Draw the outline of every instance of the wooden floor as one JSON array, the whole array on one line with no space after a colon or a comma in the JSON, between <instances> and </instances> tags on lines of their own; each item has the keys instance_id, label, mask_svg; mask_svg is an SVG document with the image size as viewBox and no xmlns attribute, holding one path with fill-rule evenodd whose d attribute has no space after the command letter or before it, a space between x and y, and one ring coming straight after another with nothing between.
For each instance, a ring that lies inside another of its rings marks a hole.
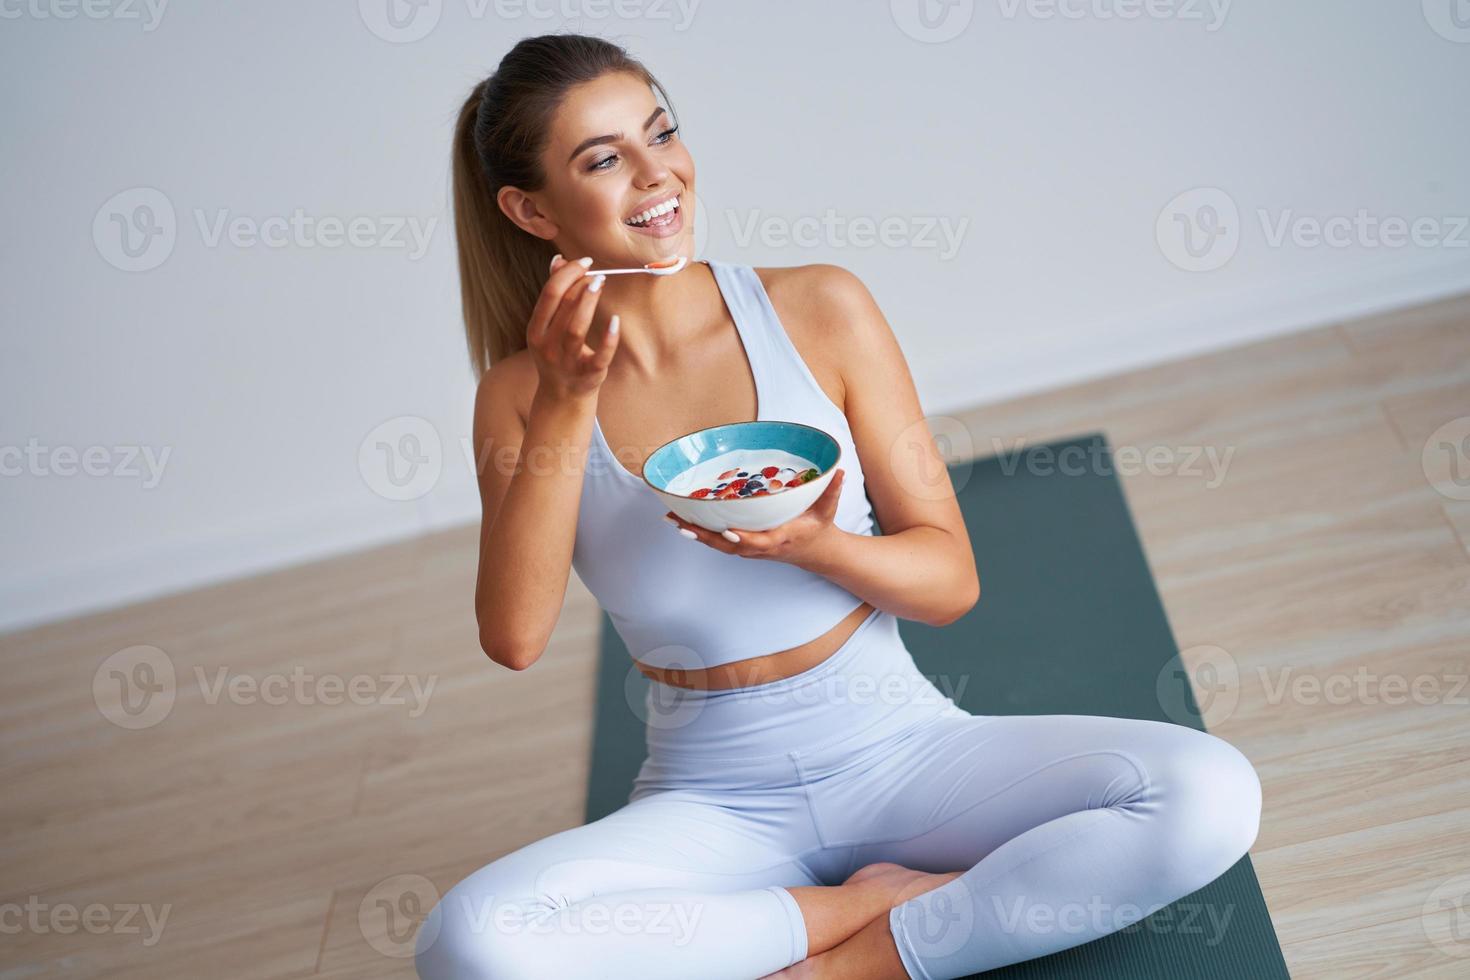
<instances>
[{"instance_id":1,"label":"wooden floor","mask_svg":"<svg viewBox=\"0 0 1470 980\"><path fill-rule=\"evenodd\" d=\"M0 977L249 978L409 976L414 894L445 887L494 857L581 820L588 761L598 608L575 580L550 651L524 674L493 666L478 650L471 608L477 531L470 528L0 638L3 655L3 883L0 887ZM1166 446L1178 463L1197 446L1234 454L1218 487L1201 474L1127 472L1124 486L1185 659L1197 670L1226 656L1238 673L1238 697L1212 700L1205 721L1253 760L1264 782L1265 812L1253 859L1295 978L1463 977L1470 973L1470 929L1465 926L1470 861L1470 504L1435 491L1423 465L1425 443L1440 425L1470 415L1470 296L1409 311L1317 330L975 410L964 417L981 455L1031 441L1103 429L1116 448ZM121 710L119 676L148 683L147 658L176 677L139 716ZM323 678L359 685L351 702L313 684ZM425 703L394 678L434 684Z\"/></svg>"}]
</instances>

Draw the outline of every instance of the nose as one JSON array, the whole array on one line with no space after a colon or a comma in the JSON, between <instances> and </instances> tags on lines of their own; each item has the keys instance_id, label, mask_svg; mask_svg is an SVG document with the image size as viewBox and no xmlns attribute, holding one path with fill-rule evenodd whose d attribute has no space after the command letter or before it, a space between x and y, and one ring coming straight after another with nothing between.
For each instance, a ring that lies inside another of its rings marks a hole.
<instances>
[{"instance_id":1,"label":"nose","mask_svg":"<svg viewBox=\"0 0 1470 980\"><path fill-rule=\"evenodd\" d=\"M635 169L636 181L640 187L645 188L655 187L666 182L669 178L670 172L666 164L654 154L648 151L641 151L638 156Z\"/></svg>"}]
</instances>

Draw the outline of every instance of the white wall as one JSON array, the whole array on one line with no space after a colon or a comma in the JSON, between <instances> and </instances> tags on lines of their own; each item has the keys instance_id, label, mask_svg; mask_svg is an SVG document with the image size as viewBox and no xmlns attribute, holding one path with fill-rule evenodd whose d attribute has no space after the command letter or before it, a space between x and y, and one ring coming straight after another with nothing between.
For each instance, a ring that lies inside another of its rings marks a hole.
<instances>
[{"instance_id":1,"label":"white wall","mask_svg":"<svg viewBox=\"0 0 1470 980\"><path fill-rule=\"evenodd\" d=\"M433 0L397 35L384 16L404 0L159 4L2 0L0 31L4 162L0 438L1 628L22 626L476 518L479 504L459 442L467 436L473 385L463 348L448 201L448 140L457 104L518 37L568 27L619 38L669 86L698 167L706 255L758 265L842 263L867 281L900 336L928 411L936 413L1340 317L1470 289L1470 234L1452 219L1470 214L1470 31L1449 18L1451 1L1308 0L1209 6L1208 0L1077 0L938 5L940 41L906 4L621 0L617 19L608 0ZM220 214L260 222L298 209L313 219L367 217L382 236L402 217L431 231L422 256L405 247L234 244L207 236ZM425 418L444 446L430 492L406 502L375 493L358 460L367 433L401 415ZM1390 248L1356 230L1348 247L1270 242L1256 211L1281 215L1420 219L1421 244ZM1194 187L1222 191L1241 214L1207 256L1222 267L1189 272L1167 204ZM175 229L141 254L155 268L128 272L113 214L142 219L149 194L156 227ZM896 219L890 244L853 245L850 221ZM158 483L123 467L134 448L167 455ZM784 244L777 233L832 217L808 244ZM64 473L89 446L92 475ZM535 16L552 8L584 14L579 21ZM939 230L962 231L951 254Z\"/></svg>"}]
</instances>

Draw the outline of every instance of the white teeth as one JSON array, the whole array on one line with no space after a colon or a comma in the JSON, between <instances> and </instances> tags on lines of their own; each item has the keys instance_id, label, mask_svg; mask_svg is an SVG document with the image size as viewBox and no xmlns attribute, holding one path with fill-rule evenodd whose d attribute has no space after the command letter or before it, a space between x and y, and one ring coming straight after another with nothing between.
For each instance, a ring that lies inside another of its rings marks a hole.
<instances>
[{"instance_id":1,"label":"white teeth","mask_svg":"<svg viewBox=\"0 0 1470 980\"><path fill-rule=\"evenodd\" d=\"M677 209L679 205L679 199L676 197L662 204L647 210L627 220L627 224L634 225L643 224L656 217Z\"/></svg>"}]
</instances>

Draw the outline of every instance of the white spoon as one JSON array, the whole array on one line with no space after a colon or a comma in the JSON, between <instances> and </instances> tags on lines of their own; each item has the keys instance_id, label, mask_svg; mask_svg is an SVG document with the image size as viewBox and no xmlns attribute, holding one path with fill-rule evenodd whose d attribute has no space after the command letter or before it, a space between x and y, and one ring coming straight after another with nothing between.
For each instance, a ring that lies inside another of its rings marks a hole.
<instances>
[{"instance_id":1,"label":"white spoon","mask_svg":"<svg viewBox=\"0 0 1470 980\"><path fill-rule=\"evenodd\" d=\"M661 264L652 263L644 267L620 269L588 269L583 276L610 275L628 273L646 273L654 275L669 275L680 271L688 262L687 257L681 255L673 260L660 260L667 264Z\"/></svg>"}]
</instances>

